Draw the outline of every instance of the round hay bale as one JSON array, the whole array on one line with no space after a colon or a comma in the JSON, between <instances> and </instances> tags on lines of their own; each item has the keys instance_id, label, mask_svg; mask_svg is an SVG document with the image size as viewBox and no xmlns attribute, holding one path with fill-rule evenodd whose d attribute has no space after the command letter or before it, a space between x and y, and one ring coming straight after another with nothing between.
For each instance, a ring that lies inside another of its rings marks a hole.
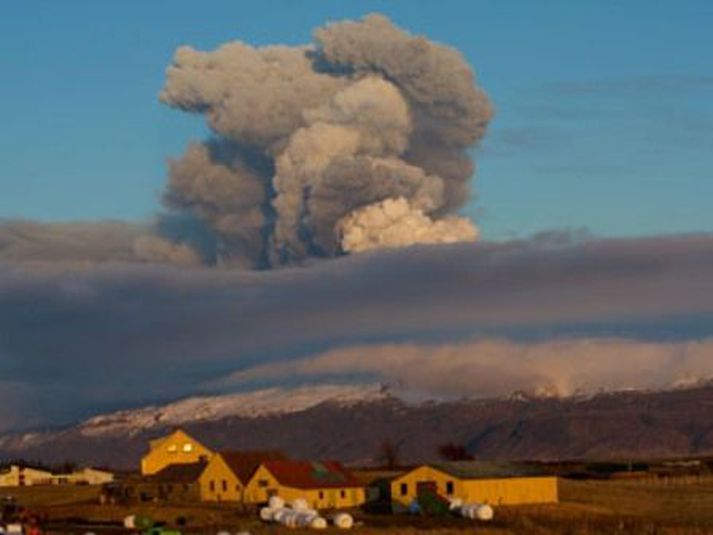
<instances>
[{"instance_id":1,"label":"round hay bale","mask_svg":"<svg viewBox=\"0 0 713 535\"><path fill-rule=\"evenodd\" d=\"M475 511L475 517L479 520L484 521L488 521L493 520L494 512L491 506L487 504L482 504L477 507Z\"/></svg>"},{"instance_id":2,"label":"round hay bale","mask_svg":"<svg viewBox=\"0 0 713 535\"><path fill-rule=\"evenodd\" d=\"M268 501L268 507L274 510L275 509L279 509L285 507L285 503L283 499L278 496L271 496Z\"/></svg>"},{"instance_id":3,"label":"round hay bale","mask_svg":"<svg viewBox=\"0 0 713 535\"><path fill-rule=\"evenodd\" d=\"M353 527L354 523L354 519L350 514L346 513L338 513L332 517L332 521L335 526L340 529L349 529Z\"/></svg>"},{"instance_id":4,"label":"round hay bale","mask_svg":"<svg viewBox=\"0 0 713 535\"><path fill-rule=\"evenodd\" d=\"M303 498L298 498L293 501L291 505L293 510L298 511L304 511L309 509L308 501Z\"/></svg>"},{"instance_id":5,"label":"round hay bale","mask_svg":"<svg viewBox=\"0 0 713 535\"><path fill-rule=\"evenodd\" d=\"M316 516L318 517L314 517L309 526L312 529L326 529L327 527L327 520L322 517Z\"/></svg>"}]
</instances>

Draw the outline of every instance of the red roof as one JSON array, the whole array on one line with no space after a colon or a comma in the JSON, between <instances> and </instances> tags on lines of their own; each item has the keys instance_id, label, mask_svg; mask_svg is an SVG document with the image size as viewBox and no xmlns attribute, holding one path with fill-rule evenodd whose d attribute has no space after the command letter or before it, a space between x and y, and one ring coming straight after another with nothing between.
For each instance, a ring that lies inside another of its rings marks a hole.
<instances>
[{"instance_id":1,"label":"red roof","mask_svg":"<svg viewBox=\"0 0 713 535\"><path fill-rule=\"evenodd\" d=\"M257 450L253 451L223 451L219 453L230 469L245 486L262 462L272 460L286 460L287 458L283 452L276 450L266 450L262 451Z\"/></svg>"},{"instance_id":2,"label":"red roof","mask_svg":"<svg viewBox=\"0 0 713 535\"><path fill-rule=\"evenodd\" d=\"M282 460L270 460L263 463L266 468L278 481L282 485L293 488L310 489L356 487L364 486L357 480L353 474L336 461L326 461L318 462Z\"/></svg>"}]
</instances>

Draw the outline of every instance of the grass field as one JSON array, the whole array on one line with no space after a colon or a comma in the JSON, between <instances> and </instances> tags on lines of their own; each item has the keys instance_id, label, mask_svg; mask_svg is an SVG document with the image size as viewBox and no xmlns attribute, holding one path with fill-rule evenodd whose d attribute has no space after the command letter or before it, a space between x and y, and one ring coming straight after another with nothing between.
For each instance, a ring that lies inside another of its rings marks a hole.
<instances>
[{"instance_id":1,"label":"grass field","mask_svg":"<svg viewBox=\"0 0 713 535\"><path fill-rule=\"evenodd\" d=\"M477 524L475 531L484 535L607 534L713 534L713 478L695 479L582 481L560 480L560 504L543 506L501 507L496 509L496 520L487 524ZM63 531L60 521L69 521L76 525L79 519L90 521L119 521L129 514L143 514L174 525L180 516L186 520L186 531L196 533L215 533L222 527L232 531L247 530L254 534L278 534L289 530L278 526L262 524L255 516L240 514L233 505L211 504L111 506L97 505L97 488L68 486L8 489L2 494L12 494L25 506L48 514L55 522L57 532ZM407 516L356 514L362 524L354 530L354 534L373 535L387 531L395 535L420 535L425 531L443 535L473 531L473 522L455 518L431 518ZM75 533L85 532L68 526Z\"/></svg>"}]
</instances>

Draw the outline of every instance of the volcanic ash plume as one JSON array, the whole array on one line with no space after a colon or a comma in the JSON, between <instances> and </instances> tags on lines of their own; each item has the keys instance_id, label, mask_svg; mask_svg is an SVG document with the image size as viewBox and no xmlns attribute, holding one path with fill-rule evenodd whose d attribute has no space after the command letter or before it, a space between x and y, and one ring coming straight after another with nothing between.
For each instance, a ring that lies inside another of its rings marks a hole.
<instances>
[{"instance_id":1,"label":"volcanic ash plume","mask_svg":"<svg viewBox=\"0 0 713 535\"><path fill-rule=\"evenodd\" d=\"M388 199L356 210L338 222L338 229L341 239L342 247L345 252L357 252L386 247L402 247L416 244L451 243L465 241L474 241L479 233L472 222L466 218L449 216L435 221L426 216L422 211L414 207L404 198L397 199Z\"/></svg>"},{"instance_id":2,"label":"volcanic ash plume","mask_svg":"<svg viewBox=\"0 0 713 535\"><path fill-rule=\"evenodd\" d=\"M470 221L450 215L468 199L468 184L474 168L468 150L482 138L493 111L485 94L475 85L473 73L458 51L403 32L382 15L369 15L361 21L338 22L315 31L315 45L300 47L271 46L258 49L236 41L209 53L186 47L177 49L160 100L179 109L203 114L215 135L210 141L190 145L185 155L171 162L165 202L170 208L188 213L214 233L215 259L236 264L261 267L299 260L308 256L326 256L381 247L396 247L419 243L436 243L476 239L477 231Z\"/></svg>"}]
</instances>

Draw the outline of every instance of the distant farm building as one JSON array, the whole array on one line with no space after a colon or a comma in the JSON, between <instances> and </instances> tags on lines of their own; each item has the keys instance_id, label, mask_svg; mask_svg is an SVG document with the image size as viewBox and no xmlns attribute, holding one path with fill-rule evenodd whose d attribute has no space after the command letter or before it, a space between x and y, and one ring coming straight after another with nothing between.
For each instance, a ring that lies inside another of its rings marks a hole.
<instances>
[{"instance_id":1,"label":"distant farm building","mask_svg":"<svg viewBox=\"0 0 713 535\"><path fill-rule=\"evenodd\" d=\"M83 468L72 472L52 475L52 484L68 484L91 485L101 485L114 481L114 474L108 471L91 468Z\"/></svg>"},{"instance_id":2,"label":"distant farm building","mask_svg":"<svg viewBox=\"0 0 713 535\"><path fill-rule=\"evenodd\" d=\"M244 496L245 490L251 478L257 470L262 462L270 460L286 460L286 456L281 451L224 451L214 455L200 477L200 491L201 499L205 501L230 501L245 502Z\"/></svg>"},{"instance_id":3,"label":"distant farm building","mask_svg":"<svg viewBox=\"0 0 713 535\"><path fill-rule=\"evenodd\" d=\"M507 463L502 464L476 461L455 461L422 465L390 480L390 497L393 511L397 512L405 510L424 493L431 493L445 499L459 499L466 503L484 503L492 505L504 505L554 503L558 502L558 486L557 477L538 475L531 468Z\"/></svg>"},{"instance_id":4,"label":"distant farm building","mask_svg":"<svg viewBox=\"0 0 713 535\"><path fill-rule=\"evenodd\" d=\"M180 464L191 464L201 462L207 462L213 455L212 451L182 430L178 429L169 435L154 440L149 443L149 452L141 458L141 475L152 475L171 465Z\"/></svg>"},{"instance_id":5,"label":"distant farm building","mask_svg":"<svg viewBox=\"0 0 713 535\"><path fill-rule=\"evenodd\" d=\"M7 468L4 472L0 472L0 487L36 486L37 485L48 485L52 483L53 474L49 471L21 466L13 464Z\"/></svg>"},{"instance_id":6,"label":"distant farm building","mask_svg":"<svg viewBox=\"0 0 713 535\"><path fill-rule=\"evenodd\" d=\"M7 468L4 472L0 472L0 487L8 487L50 485L76 484L83 485L99 485L108 483L114 480L114 476L111 472L90 468L85 468L65 473L54 473L46 470L13 464Z\"/></svg>"},{"instance_id":7,"label":"distant farm building","mask_svg":"<svg viewBox=\"0 0 713 535\"><path fill-rule=\"evenodd\" d=\"M347 508L362 505L366 498L364 486L345 468L340 463L331 461L320 462L277 460L270 460L262 463L251 478L245 489L244 498L245 503L262 503L267 501L270 496L278 496L289 502L298 498L306 499L309 505L315 509L336 508Z\"/></svg>"}]
</instances>

